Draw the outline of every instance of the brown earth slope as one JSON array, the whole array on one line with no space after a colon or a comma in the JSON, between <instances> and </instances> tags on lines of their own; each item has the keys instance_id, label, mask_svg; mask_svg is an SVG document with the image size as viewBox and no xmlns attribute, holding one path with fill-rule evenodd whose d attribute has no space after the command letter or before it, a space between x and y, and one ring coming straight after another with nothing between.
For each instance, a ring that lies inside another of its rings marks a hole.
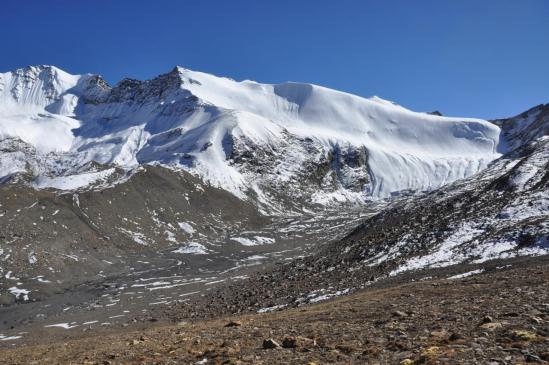
<instances>
[{"instance_id":1,"label":"brown earth slope","mask_svg":"<svg viewBox=\"0 0 549 365\"><path fill-rule=\"evenodd\" d=\"M547 256L501 266L498 270L456 279L420 279L381 288L369 288L328 302L271 313L181 323L173 326L161 326L137 332L125 332L62 342L0 351L0 363L5 364L366 364L491 364L549 363L549 268ZM278 348L267 349L271 345Z\"/></svg>"}]
</instances>

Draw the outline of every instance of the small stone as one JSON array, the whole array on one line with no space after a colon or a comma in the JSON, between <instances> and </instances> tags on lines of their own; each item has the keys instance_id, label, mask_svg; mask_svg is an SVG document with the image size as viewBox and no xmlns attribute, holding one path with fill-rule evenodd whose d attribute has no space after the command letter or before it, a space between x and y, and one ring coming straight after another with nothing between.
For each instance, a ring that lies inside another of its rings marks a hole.
<instances>
[{"instance_id":1,"label":"small stone","mask_svg":"<svg viewBox=\"0 0 549 365\"><path fill-rule=\"evenodd\" d=\"M421 356L424 358L431 358L437 355L439 350L439 347L435 346L432 346L425 349L421 352Z\"/></svg>"},{"instance_id":2,"label":"small stone","mask_svg":"<svg viewBox=\"0 0 549 365\"><path fill-rule=\"evenodd\" d=\"M498 322L487 322L489 323L485 323L480 326L481 328L486 329L492 331L502 327L502 324Z\"/></svg>"},{"instance_id":3,"label":"small stone","mask_svg":"<svg viewBox=\"0 0 549 365\"><path fill-rule=\"evenodd\" d=\"M354 352L358 351L358 350L355 346L347 344L339 344L334 347L342 353L348 355L352 354Z\"/></svg>"},{"instance_id":4,"label":"small stone","mask_svg":"<svg viewBox=\"0 0 549 365\"><path fill-rule=\"evenodd\" d=\"M443 330L438 330L436 331L431 331L430 334L431 337L440 338L446 338L448 334L447 331Z\"/></svg>"},{"instance_id":5,"label":"small stone","mask_svg":"<svg viewBox=\"0 0 549 365\"><path fill-rule=\"evenodd\" d=\"M264 340L263 341L263 349L274 349L282 347L273 339L266 339Z\"/></svg>"},{"instance_id":6,"label":"small stone","mask_svg":"<svg viewBox=\"0 0 549 365\"><path fill-rule=\"evenodd\" d=\"M398 310L393 312L393 315L397 317L405 317L409 316L404 312Z\"/></svg>"},{"instance_id":7,"label":"small stone","mask_svg":"<svg viewBox=\"0 0 549 365\"><path fill-rule=\"evenodd\" d=\"M400 365L413 365L414 363L415 362L411 359L408 358L403 360L400 363Z\"/></svg>"},{"instance_id":8,"label":"small stone","mask_svg":"<svg viewBox=\"0 0 549 365\"><path fill-rule=\"evenodd\" d=\"M242 322L238 321L232 321L228 322L225 326L226 327L237 327L242 325Z\"/></svg>"},{"instance_id":9,"label":"small stone","mask_svg":"<svg viewBox=\"0 0 549 365\"><path fill-rule=\"evenodd\" d=\"M536 334L533 333L525 330L516 330L511 332L511 337L516 340L523 341L531 341L536 339L537 338Z\"/></svg>"},{"instance_id":10,"label":"small stone","mask_svg":"<svg viewBox=\"0 0 549 365\"><path fill-rule=\"evenodd\" d=\"M519 313L515 312L510 312L503 314L507 317L519 317L520 315Z\"/></svg>"},{"instance_id":11,"label":"small stone","mask_svg":"<svg viewBox=\"0 0 549 365\"><path fill-rule=\"evenodd\" d=\"M282 343L282 347L287 348L308 348L316 346L316 341L313 339L308 338L300 336L287 336L283 339Z\"/></svg>"},{"instance_id":12,"label":"small stone","mask_svg":"<svg viewBox=\"0 0 549 365\"><path fill-rule=\"evenodd\" d=\"M484 317L483 318L482 323L490 323L494 321L493 317L492 317L488 315Z\"/></svg>"},{"instance_id":13,"label":"small stone","mask_svg":"<svg viewBox=\"0 0 549 365\"><path fill-rule=\"evenodd\" d=\"M524 357L525 357L525 361L529 362L544 363L546 362L539 357L533 354L525 354Z\"/></svg>"},{"instance_id":14,"label":"small stone","mask_svg":"<svg viewBox=\"0 0 549 365\"><path fill-rule=\"evenodd\" d=\"M284 338L282 342L282 347L287 348L296 348L297 346L297 341L296 337L292 336L288 336Z\"/></svg>"}]
</instances>

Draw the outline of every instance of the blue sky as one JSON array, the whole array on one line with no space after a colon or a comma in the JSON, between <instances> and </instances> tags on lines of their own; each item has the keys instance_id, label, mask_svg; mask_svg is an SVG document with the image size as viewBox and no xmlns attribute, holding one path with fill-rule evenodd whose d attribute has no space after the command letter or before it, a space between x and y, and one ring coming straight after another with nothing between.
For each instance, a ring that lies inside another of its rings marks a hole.
<instances>
[{"instance_id":1,"label":"blue sky","mask_svg":"<svg viewBox=\"0 0 549 365\"><path fill-rule=\"evenodd\" d=\"M144 79L168 71L175 65L234 78L273 83L288 81L310 82L364 96L377 95L418 111L440 110L446 115L492 118L514 115L534 105L549 102L549 0L426 0L352 1L294 0L144 1L2 0L0 72L34 64L53 64L71 73L100 73L112 84L125 77Z\"/></svg>"}]
</instances>

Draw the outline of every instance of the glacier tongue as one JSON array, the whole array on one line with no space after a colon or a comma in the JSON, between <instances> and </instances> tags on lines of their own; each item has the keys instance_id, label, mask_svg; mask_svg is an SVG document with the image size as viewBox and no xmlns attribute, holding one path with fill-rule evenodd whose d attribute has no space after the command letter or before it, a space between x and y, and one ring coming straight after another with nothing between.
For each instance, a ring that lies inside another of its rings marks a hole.
<instances>
[{"instance_id":1,"label":"glacier tongue","mask_svg":"<svg viewBox=\"0 0 549 365\"><path fill-rule=\"evenodd\" d=\"M142 164L157 164L191 171L213 184L243 197L253 190L258 200L272 201L282 188L308 192L305 199L312 203L362 200L368 197L386 197L399 192L431 189L478 172L499 156L503 148L500 128L484 120L446 117L414 112L377 97L368 99L310 84L286 83L274 85L245 81L240 82L178 67L168 73L146 81L126 79L111 88L97 75L72 76L52 66L38 66L0 74L0 138L18 138L36 148L37 152L54 158L57 153L70 154L74 164L83 166L91 161L132 169ZM47 171L48 179L60 175L55 171ZM55 183L57 187L74 185Z\"/></svg>"}]
</instances>

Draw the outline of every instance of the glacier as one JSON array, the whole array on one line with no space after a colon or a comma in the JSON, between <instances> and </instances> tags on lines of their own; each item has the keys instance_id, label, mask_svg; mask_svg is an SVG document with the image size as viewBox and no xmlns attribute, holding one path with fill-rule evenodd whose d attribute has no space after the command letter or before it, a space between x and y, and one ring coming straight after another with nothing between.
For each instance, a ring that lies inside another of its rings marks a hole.
<instances>
[{"instance_id":1,"label":"glacier","mask_svg":"<svg viewBox=\"0 0 549 365\"><path fill-rule=\"evenodd\" d=\"M34 187L66 190L79 188L99 173L95 164L106 165L105 171L112 171L112 166L131 171L145 164L159 165L174 169L184 169L244 199L252 191L258 200L268 202L277 191L299 184L303 176L319 176L311 185L308 200L325 205L335 201L359 201L389 197L403 192L431 190L481 171L506 151L506 141L498 125L480 119L448 117L413 111L378 97L365 98L311 84L290 82L278 84L263 84L248 80L238 81L178 67L167 73L146 81L125 79L111 87L98 74L72 75L53 66L30 66L12 72L0 73L0 143L10 141L11 148L0 150L0 182L17 173L26 173L31 164Z\"/></svg>"}]
</instances>

